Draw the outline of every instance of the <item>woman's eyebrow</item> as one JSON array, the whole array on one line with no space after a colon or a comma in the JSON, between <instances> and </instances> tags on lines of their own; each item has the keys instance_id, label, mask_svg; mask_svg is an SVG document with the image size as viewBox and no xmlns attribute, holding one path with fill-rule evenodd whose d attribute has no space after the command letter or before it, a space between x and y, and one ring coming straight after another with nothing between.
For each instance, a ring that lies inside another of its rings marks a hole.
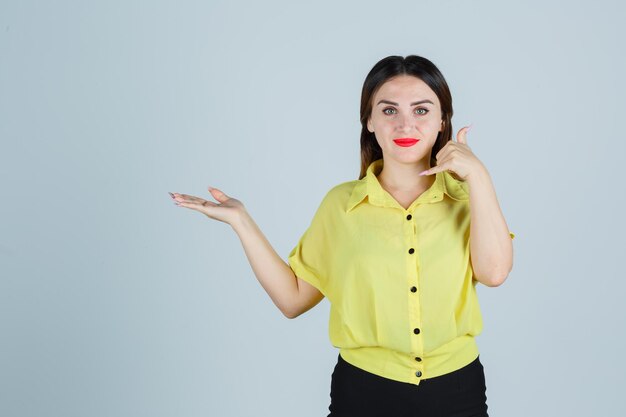
<instances>
[{"instance_id":1,"label":"woman's eyebrow","mask_svg":"<svg viewBox=\"0 0 626 417\"><path fill-rule=\"evenodd\" d=\"M419 104L426 103L435 104L430 100L426 99L424 100L423 100L411 103L410 106L413 106ZM398 106L400 104L387 100L383 100L385 99L378 101L377 105L384 103Z\"/></svg>"}]
</instances>

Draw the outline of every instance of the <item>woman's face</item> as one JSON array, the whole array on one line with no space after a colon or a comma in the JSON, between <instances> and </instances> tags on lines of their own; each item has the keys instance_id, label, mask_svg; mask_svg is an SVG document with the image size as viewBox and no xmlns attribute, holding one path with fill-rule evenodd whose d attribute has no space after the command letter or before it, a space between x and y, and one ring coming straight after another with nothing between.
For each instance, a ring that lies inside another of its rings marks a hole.
<instances>
[{"instance_id":1,"label":"woman's face","mask_svg":"<svg viewBox=\"0 0 626 417\"><path fill-rule=\"evenodd\" d=\"M431 88L419 78L408 75L399 75L388 80L380 87L373 97L372 112L367 124L368 130L374 133L377 141L382 150L384 160L391 158L400 162L407 163L423 161L428 167L431 150L435 143L438 134L443 128L441 107L437 96ZM399 146L393 139L410 138L420 140L412 146Z\"/></svg>"}]
</instances>

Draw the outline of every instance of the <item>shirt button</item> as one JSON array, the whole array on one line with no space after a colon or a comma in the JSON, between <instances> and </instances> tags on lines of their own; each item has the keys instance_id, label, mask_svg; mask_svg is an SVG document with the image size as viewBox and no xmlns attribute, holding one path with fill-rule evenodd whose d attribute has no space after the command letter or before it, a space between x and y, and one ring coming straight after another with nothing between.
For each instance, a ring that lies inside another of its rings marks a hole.
<instances>
[{"instance_id":1,"label":"shirt button","mask_svg":"<svg viewBox=\"0 0 626 417\"><path fill-rule=\"evenodd\" d=\"M420 329L419 328L415 328L414 331L415 334L419 334L420 333Z\"/></svg>"},{"instance_id":2,"label":"shirt button","mask_svg":"<svg viewBox=\"0 0 626 417\"><path fill-rule=\"evenodd\" d=\"M414 252L414 248L410 248L408 252L410 253L408 254L413 254Z\"/></svg>"},{"instance_id":3,"label":"shirt button","mask_svg":"<svg viewBox=\"0 0 626 417\"><path fill-rule=\"evenodd\" d=\"M417 362L421 362L422 361L421 357L415 357L415 359Z\"/></svg>"},{"instance_id":4,"label":"shirt button","mask_svg":"<svg viewBox=\"0 0 626 417\"><path fill-rule=\"evenodd\" d=\"M415 293L417 290L418 289L414 286L410 288L411 292Z\"/></svg>"},{"instance_id":5,"label":"shirt button","mask_svg":"<svg viewBox=\"0 0 626 417\"><path fill-rule=\"evenodd\" d=\"M412 215L410 214L408 215L407 215L406 219L409 220L413 219L412 218Z\"/></svg>"},{"instance_id":6,"label":"shirt button","mask_svg":"<svg viewBox=\"0 0 626 417\"><path fill-rule=\"evenodd\" d=\"M421 377L422 376L422 372L420 371L418 371L414 374L418 377Z\"/></svg>"}]
</instances>

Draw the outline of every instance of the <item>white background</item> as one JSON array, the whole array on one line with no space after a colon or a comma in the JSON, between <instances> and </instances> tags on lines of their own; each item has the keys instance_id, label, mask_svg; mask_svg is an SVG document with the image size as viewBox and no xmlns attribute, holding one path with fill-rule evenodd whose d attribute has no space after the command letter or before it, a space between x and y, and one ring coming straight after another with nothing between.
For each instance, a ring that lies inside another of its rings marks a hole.
<instances>
[{"instance_id":1,"label":"white background","mask_svg":"<svg viewBox=\"0 0 626 417\"><path fill-rule=\"evenodd\" d=\"M489 411L491 416L616 416L621 413L625 378L624 247L623 125L625 82L623 4L619 2L377 1L256 2L212 1L1 1L0 6L0 243L0 416L324 416L328 413L330 377L339 352L328 342L328 300L294 320L285 319L256 280L235 232L227 225L173 204L168 190L209 198L207 186L217 187L243 202L283 260L305 230L323 196L335 184L359 178L359 107L362 82L373 65L385 56L419 54L433 61L447 78L454 99L453 131L473 122L467 143L491 173L508 226L514 233L514 269L500 288L478 287L485 328L477 340L486 374Z\"/></svg>"}]
</instances>

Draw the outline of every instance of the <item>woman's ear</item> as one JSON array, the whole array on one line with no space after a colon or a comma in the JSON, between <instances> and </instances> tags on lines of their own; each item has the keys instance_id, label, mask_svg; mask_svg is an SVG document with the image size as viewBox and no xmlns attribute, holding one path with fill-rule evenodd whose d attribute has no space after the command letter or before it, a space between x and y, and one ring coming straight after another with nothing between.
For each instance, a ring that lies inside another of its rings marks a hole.
<instances>
[{"instance_id":1,"label":"woman's ear","mask_svg":"<svg viewBox=\"0 0 626 417\"><path fill-rule=\"evenodd\" d=\"M371 121L371 117L369 118L368 119L367 124L367 128L370 133L373 133L374 131Z\"/></svg>"}]
</instances>

